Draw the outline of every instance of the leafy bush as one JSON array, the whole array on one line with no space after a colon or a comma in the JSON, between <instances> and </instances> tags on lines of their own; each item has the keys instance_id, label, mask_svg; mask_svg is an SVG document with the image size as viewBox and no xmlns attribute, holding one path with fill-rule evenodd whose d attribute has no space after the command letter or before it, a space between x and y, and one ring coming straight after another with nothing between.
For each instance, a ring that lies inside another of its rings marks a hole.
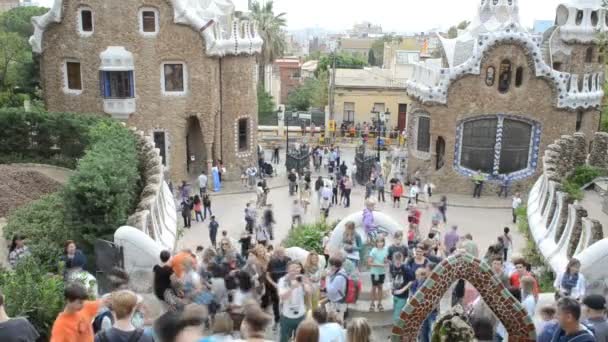
<instances>
[{"instance_id":1,"label":"leafy bush","mask_svg":"<svg viewBox=\"0 0 608 342\"><path fill-rule=\"evenodd\" d=\"M552 292L554 291L553 287L554 275L551 269L547 264L544 258L537 247L531 234L527 216L527 207L522 207L517 210L518 224L518 230L524 237L526 244L523 250L523 256L528 263L530 263L538 277L539 282L539 286L542 292Z\"/></svg>"},{"instance_id":2,"label":"leafy bush","mask_svg":"<svg viewBox=\"0 0 608 342\"><path fill-rule=\"evenodd\" d=\"M5 297L5 307L9 315L14 317L19 316L26 317L33 325L40 334L42 342L48 340L50 336L50 330L56 317L63 308L63 279L61 276L49 274L38 265L36 259L30 257L19 262L14 271L0 270L0 287Z\"/></svg>"},{"instance_id":3,"label":"leafy bush","mask_svg":"<svg viewBox=\"0 0 608 342\"><path fill-rule=\"evenodd\" d=\"M141 188L140 175L138 171L139 164L136 145L136 138L127 128L116 122L108 121L101 121L91 128L90 137L92 143L91 147L80 161L75 174L71 177L63 192L65 204L67 221L75 230L79 229L85 243L91 248L97 238L111 240L117 227L125 223L128 217L135 209Z\"/></svg>"},{"instance_id":4,"label":"leafy bush","mask_svg":"<svg viewBox=\"0 0 608 342\"><path fill-rule=\"evenodd\" d=\"M321 221L312 224L305 224L293 228L283 242L284 247L299 247L309 251L314 251L320 254L323 254L322 240L326 232L331 232L338 222L331 224Z\"/></svg>"},{"instance_id":5,"label":"leafy bush","mask_svg":"<svg viewBox=\"0 0 608 342\"><path fill-rule=\"evenodd\" d=\"M604 174L601 170L595 167L587 166L581 166L576 168L574 172L567 180L571 182L578 186L579 188L591 182L596 178Z\"/></svg>"},{"instance_id":6,"label":"leafy bush","mask_svg":"<svg viewBox=\"0 0 608 342\"><path fill-rule=\"evenodd\" d=\"M583 191L581 190L581 186L571 181L565 180L562 185L563 187L563 191L567 193L569 195L568 200L570 202L579 201L583 199L584 195Z\"/></svg>"},{"instance_id":7,"label":"leafy bush","mask_svg":"<svg viewBox=\"0 0 608 342\"><path fill-rule=\"evenodd\" d=\"M9 217L8 223L4 228L4 234L7 239L11 239L13 235L18 233L26 236L28 245L40 268L47 270L55 270L59 257L62 253L62 247L65 241L69 239L79 240L76 228L65 223L65 209L63 199L60 193L54 193L41 198L22 207L14 211Z\"/></svg>"}]
</instances>

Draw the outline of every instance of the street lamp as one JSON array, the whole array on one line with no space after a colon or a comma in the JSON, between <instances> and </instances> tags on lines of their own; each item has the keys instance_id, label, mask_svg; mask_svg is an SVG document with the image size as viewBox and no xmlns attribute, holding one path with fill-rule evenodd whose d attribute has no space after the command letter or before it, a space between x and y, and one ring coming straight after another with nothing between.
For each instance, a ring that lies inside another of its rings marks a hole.
<instances>
[{"instance_id":1,"label":"street lamp","mask_svg":"<svg viewBox=\"0 0 608 342\"><path fill-rule=\"evenodd\" d=\"M373 107L371 111L372 114L376 114L376 121L377 131L376 135L377 151L377 160L379 163L380 159L380 116L380 112L375 110L375 107Z\"/></svg>"}]
</instances>

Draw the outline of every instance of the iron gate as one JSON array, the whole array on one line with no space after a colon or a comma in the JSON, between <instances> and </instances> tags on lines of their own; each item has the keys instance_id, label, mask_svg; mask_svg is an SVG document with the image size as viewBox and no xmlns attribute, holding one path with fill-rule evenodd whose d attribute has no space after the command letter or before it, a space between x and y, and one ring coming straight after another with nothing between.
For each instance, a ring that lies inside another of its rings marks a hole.
<instances>
[{"instance_id":1,"label":"iron gate","mask_svg":"<svg viewBox=\"0 0 608 342\"><path fill-rule=\"evenodd\" d=\"M373 169L376 162L376 156L373 150L370 154L370 152L366 150L366 145L364 144L356 148L356 153L355 158L357 169L356 180L359 184L363 185L369 181Z\"/></svg>"},{"instance_id":2,"label":"iron gate","mask_svg":"<svg viewBox=\"0 0 608 342\"><path fill-rule=\"evenodd\" d=\"M116 267L120 268L124 268L124 256L122 247L115 244L109 241L97 239L94 246L95 256L95 275L97 279L99 293L104 294L113 290L112 285L109 279L112 269Z\"/></svg>"},{"instance_id":3,"label":"iron gate","mask_svg":"<svg viewBox=\"0 0 608 342\"><path fill-rule=\"evenodd\" d=\"M291 149L287 152L286 157L286 168L288 172L293 169L295 169L297 173L301 175L304 173L304 169L309 167L310 156L309 149L307 145L303 145L298 149Z\"/></svg>"}]
</instances>

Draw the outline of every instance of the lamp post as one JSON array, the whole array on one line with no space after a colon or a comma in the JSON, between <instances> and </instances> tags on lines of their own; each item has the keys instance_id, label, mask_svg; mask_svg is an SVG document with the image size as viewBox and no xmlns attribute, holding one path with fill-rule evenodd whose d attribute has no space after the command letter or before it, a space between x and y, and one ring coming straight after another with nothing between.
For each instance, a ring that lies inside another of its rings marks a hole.
<instances>
[{"instance_id":1,"label":"lamp post","mask_svg":"<svg viewBox=\"0 0 608 342\"><path fill-rule=\"evenodd\" d=\"M380 161L380 128L380 112L375 110L375 107L373 107L371 111L372 114L376 114L376 122L377 130L376 134L377 152L377 161Z\"/></svg>"},{"instance_id":2,"label":"lamp post","mask_svg":"<svg viewBox=\"0 0 608 342\"><path fill-rule=\"evenodd\" d=\"M291 113L287 113L287 111L284 116L284 120L286 128L286 146L285 165L288 170L289 145L289 118L291 115Z\"/></svg>"}]
</instances>

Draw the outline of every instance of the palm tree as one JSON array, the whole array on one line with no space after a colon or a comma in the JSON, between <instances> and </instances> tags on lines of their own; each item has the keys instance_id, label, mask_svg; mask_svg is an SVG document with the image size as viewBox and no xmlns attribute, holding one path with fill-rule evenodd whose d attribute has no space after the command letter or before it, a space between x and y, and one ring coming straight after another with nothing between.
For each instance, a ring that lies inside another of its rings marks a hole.
<instances>
[{"instance_id":1,"label":"palm tree","mask_svg":"<svg viewBox=\"0 0 608 342\"><path fill-rule=\"evenodd\" d=\"M256 23L259 34L264 41L261 53L258 57L259 86L263 88L264 84L265 66L271 63L277 58L283 55L286 48L286 43L283 29L286 25L285 12L281 13L275 16L273 9L273 0L260 4L259 0L251 2L251 17Z\"/></svg>"}]
</instances>

